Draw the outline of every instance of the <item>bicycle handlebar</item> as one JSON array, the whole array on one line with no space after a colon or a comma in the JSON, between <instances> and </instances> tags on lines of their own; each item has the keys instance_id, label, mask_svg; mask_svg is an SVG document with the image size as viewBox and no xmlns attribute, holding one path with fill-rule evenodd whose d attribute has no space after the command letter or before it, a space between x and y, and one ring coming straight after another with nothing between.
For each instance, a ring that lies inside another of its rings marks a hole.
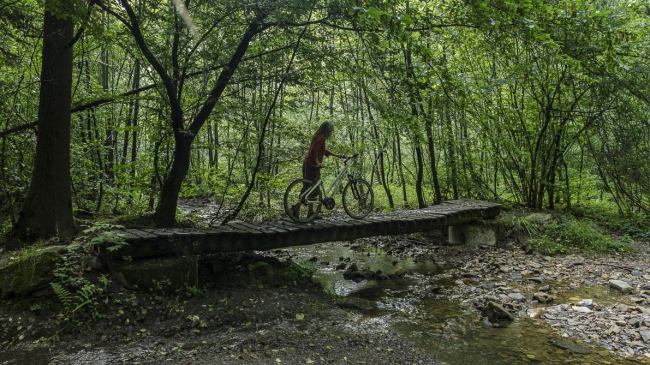
<instances>
[{"instance_id":1,"label":"bicycle handlebar","mask_svg":"<svg viewBox=\"0 0 650 365\"><path fill-rule=\"evenodd\" d=\"M360 155L357 153L350 156L345 156L341 159L343 159L345 164L347 164L349 161L354 159L358 157Z\"/></svg>"},{"instance_id":2,"label":"bicycle handlebar","mask_svg":"<svg viewBox=\"0 0 650 365\"><path fill-rule=\"evenodd\" d=\"M349 156L347 156L345 155L340 158L344 161L344 164L346 164L350 161L358 157L360 155L357 153ZM311 165L311 167L316 168L322 168L325 166L321 165Z\"/></svg>"}]
</instances>

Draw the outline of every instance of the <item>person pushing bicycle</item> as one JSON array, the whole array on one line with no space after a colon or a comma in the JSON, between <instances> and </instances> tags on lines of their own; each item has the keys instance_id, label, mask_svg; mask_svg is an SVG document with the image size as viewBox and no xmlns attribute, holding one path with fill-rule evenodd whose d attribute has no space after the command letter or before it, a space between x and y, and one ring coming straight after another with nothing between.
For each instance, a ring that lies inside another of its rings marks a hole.
<instances>
[{"instance_id":1,"label":"person pushing bicycle","mask_svg":"<svg viewBox=\"0 0 650 365\"><path fill-rule=\"evenodd\" d=\"M333 135L334 127L332 122L323 122L311 139L309 150L303 160L302 169L303 178L313 182L320 179L320 171L323 166L323 160L325 156L334 156L340 158L347 157L342 154L337 154L332 152L326 148L326 140ZM295 217L300 217L300 205L302 204L298 203L292 206L292 212ZM314 215L313 204L308 204L308 216ZM303 183L301 194L309 188L309 183ZM318 196L318 189L308 196L311 198ZM320 218L318 215L316 218Z\"/></svg>"}]
</instances>

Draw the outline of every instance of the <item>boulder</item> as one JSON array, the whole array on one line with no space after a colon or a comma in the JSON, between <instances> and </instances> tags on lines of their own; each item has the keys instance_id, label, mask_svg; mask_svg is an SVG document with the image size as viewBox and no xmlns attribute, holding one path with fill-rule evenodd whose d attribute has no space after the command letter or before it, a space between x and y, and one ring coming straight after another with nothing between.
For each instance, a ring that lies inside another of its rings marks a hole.
<instances>
[{"instance_id":1,"label":"boulder","mask_svg":"<svg viewBox=\"0 0 650 365\"><path fill-rule=\"evenodd\" d=\"M511 314L500 305L494 302L490 301L484 306L481 312L482 317L487 318L490 323L496 324L500 324L504 322L512 322L514 319L513 315Z\"/></svg>"}]
</instances>

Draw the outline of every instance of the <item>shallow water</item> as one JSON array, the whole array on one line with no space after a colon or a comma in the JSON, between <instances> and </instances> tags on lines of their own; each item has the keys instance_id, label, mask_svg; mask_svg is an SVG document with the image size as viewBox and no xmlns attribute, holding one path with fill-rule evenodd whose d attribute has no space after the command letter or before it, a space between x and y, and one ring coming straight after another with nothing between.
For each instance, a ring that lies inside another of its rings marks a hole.
<instances>
[{"instance_id":1,"label":"shallow water","mask_svg":"<svg viewBox=\"0 0 650 365\"><path fill-rule=\"evenodd\" d=\"M355 252L343 243L327 243L325 244L291 248L287 250L295 259L303 261L316 258L316 262L335 263L342 262L349 257L360 269L379 270L387 273L400 266L408 271L406 278L381 281L371 280L356 282L344 279L341 271L334 270L333 265L315 265L317 270L313 277L328 291L339 296L355 296L376 302L380 310L375 313L366 315L357 322L360 330L396 331L419 346L438 356L443 363L451 365L482 364L524 364L529 363L552 364L635 364L639 362L614 356L603 347L583 343L576 339L562 338L561 333L539 319L518 318L506 328L493 328L482 324L478 312L462 309L459 302L442 299L420 299L414 294L430 283L427 279L429 275L439 273L444 269L429 260L416 261L412 258L398 259L379 250L371 252ZM608 305L618 301L617 296L606 288L594 287L571 287L568 283L558 295L556 303L564 303L576 298L598 298L599 304ZM592 353L580 354L554 346L551 342L568 340L590 348ZM453 280L449 280L444 286L453 285Z\"/></svg>"}]
</instances>

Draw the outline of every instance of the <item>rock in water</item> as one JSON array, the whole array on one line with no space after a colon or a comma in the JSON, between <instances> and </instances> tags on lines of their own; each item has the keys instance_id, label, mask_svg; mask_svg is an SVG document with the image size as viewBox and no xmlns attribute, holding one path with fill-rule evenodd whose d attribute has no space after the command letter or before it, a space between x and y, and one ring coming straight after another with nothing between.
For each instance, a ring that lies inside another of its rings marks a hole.
<instances>
[{"instance_id":1,"label":"rock in water","mask_svg":"<svg viewBox=\"0 0 650 365\"><path fill-rule=\"evenodd\" d=\"M484 307L481 312L482 316L487 318L491 323L496 324L500 324L503 322L510 322L514 320L514 317L506 310L500 305L490 301Z\"/></svg>"},{"instance_id":2,"label":"rock in water","mask_svg":"<svg viewBox=\"0 0 650 365\"><path fill-rule=\"evenodd\" d=\"M609 280L609 286L623 293L628 293L632 291L632 287L627 283L623 281L619 280Z\"/></svg>"},{"instance_id":3,"label":"rock in water","mask_svg":"<svg viewBox=\"0 0 650 365\"><path fill-rule=\"evenodd\" d=\"M555 300L555 296L547 294L548 293L542 292L537 292L533 294L533 298L537 300L541 303L546 303Z\"/></svg>"},{"instance_id":4,"label":"rock in water","mask_svg":"<svg viewBox=\"0 0 650 365\"><path fill-rule=\"evenodd\" d=\"M565 340L560 341L552 342L553 345L557 347L565 350L569 350L575 353L582 354L587 354L591 353L591 349L589 347L575 343L571 341Z\"/></svg>"},{"instance_id":5,"label":"rock in water","mask_svg":"<svg viewBox=\"0 0 650 365\"><path fill-rule=\"evenodd\" d=\"M340 301L339 306L343 308L348 308L357 309L363 312L372 312L377 310L377 305L372 301L360 298L352 297L348 297Z\"/></svg>"}]
</instances>

